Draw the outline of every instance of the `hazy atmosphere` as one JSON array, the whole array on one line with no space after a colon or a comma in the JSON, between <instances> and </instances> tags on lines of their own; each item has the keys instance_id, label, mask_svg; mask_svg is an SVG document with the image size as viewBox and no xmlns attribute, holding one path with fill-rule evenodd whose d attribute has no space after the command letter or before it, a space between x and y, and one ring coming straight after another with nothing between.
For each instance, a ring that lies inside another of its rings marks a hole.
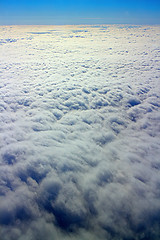
<instances>
[{"instance_id":1,"label":"hazy atmosphere","mask_svg":"<svg viewBox=\"0 0 160 240\"><path fill-rule=\"evenodd\" d=\"M0 240L160 240L160 234L160 24L160 1L89 1L13 1L7 0L0 2Z\"/></svg>"}]
</instances>

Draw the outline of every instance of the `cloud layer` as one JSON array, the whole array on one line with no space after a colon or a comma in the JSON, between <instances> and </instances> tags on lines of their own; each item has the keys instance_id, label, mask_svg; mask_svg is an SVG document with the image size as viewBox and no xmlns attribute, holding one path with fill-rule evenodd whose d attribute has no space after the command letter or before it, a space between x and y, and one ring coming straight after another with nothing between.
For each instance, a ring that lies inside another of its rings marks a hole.
<instances>
[{"instance_id":1,"label":"cloud layer","mask_svg":"<svg viewBox=\"0 0 160 240\"><path fill-rule=\"evenodd\" d=\"M103 239L112 240L150 239L155 240L160 238L160 173L160 146L159 142L160 132L160 90L159 86L160 72L160 45L159 26L108 26L25 26L1 27L0 44L1 53L0 66L0 230L0 240L57 240L61 239L72 240L76 239L93 240Z\"/></svg>"}]
</instances>

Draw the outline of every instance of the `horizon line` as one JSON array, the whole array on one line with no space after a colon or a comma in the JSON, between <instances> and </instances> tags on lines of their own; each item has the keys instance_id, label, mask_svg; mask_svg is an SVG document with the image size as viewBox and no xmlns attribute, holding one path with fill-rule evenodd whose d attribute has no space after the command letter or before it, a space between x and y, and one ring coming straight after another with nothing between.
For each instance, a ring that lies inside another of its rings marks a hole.
<instances>
[{"instance_id":1,"label":"horizon line","mask_svg":"<svg viewBox=\"0 0 160 240\"><path fill-rule=\"evenodd\" d=\"M152 23L148 24L144 23L139 23L141 24L136 23L132 24L134 23L88 23L90 24L86 23L80 23L78 24L0 24L0 26L84 26L82 25L89 26L95 26L99 25L97 26L108 25L123 25L138 26L160 26L160 23Z\"/></svg>"}]
</instances>

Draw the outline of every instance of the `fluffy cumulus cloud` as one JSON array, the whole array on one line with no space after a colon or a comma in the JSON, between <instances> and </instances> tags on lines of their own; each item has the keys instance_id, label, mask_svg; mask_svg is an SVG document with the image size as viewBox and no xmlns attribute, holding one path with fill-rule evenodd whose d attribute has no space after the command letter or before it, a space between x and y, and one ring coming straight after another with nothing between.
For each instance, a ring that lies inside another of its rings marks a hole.
<instances>
[{"instance_id":1,"label":"fluffy cumulus cloud","mask_svg":"<svg viewBox=\"0 0 160 240\"><path fill-rule=\"evenodd\" d=\"M0 27L0 165L0 240L79 240L101 239L112 240L158 240L160 236L160 140L160 90L159 86L160 74L160 44L159 26L111 26L24 26Z\"/></svg>"}]
</instances>

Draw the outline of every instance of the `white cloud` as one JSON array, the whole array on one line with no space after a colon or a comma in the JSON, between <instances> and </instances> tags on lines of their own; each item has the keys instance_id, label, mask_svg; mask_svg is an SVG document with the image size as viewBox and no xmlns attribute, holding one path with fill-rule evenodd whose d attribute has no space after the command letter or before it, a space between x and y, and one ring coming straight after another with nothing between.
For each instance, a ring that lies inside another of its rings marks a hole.
<instances>
[{"instance_id":1,"label":"white cloud","mask_svg":"<svg viewBox=\"0 0 160 240\"><path fill-rule=\"evenodd\" d=\"M106 239L110 240L125 239L159 239L160 235L159 227L160 195L159 187L160 181L159 172L160 168L159 157L160 152L159 139L160 135L159 92L159 26L154 26L147 28L143 26L110 26L45 26L3 27L3 33L0 37L1 58L0 63L0 209L0 235L3 240L41 240L64 239L69 240L80 239L89 240Z\"/></svg>"}]
</instances>

